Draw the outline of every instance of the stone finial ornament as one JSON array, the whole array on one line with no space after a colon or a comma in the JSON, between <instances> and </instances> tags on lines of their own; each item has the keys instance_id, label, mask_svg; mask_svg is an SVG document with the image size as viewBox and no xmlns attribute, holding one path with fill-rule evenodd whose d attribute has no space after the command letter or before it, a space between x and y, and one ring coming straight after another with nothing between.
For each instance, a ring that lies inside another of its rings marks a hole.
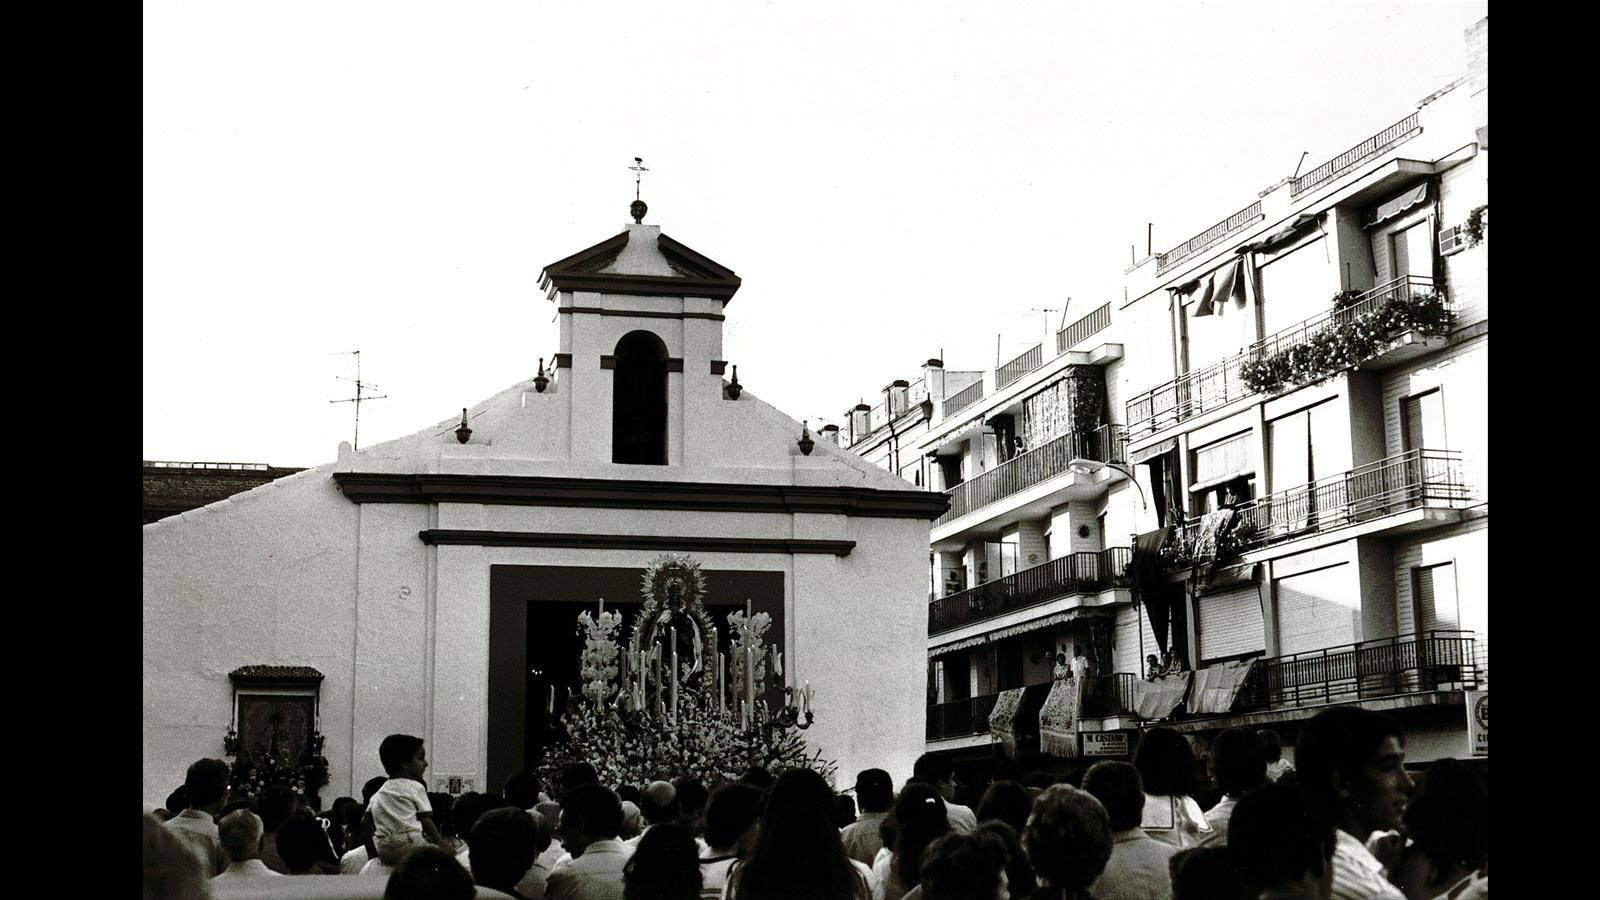
<instances>
[{"instance_id":1,"label":"stone finial ornament","mask_svg":"<svg viewBox=\"0 0 1600 900\"><path fill-rule=\"evenodd\" d=\"M466 444L471 437L472 431L467 422L467 409L463 407L461 421L455 433L459 443Z\"/></svg>"},{"instance_id":2,"label":"stone finial ornament","mask_svg":"<svg viewBox=\"0 0 1600 900\"><path fill-rule=\"evenodd\" d=\"M813 451L815 444L809 433L806 420L802 422L802 434L797 444L803 455L809 456Z\"/></svg>"}]
</instances>

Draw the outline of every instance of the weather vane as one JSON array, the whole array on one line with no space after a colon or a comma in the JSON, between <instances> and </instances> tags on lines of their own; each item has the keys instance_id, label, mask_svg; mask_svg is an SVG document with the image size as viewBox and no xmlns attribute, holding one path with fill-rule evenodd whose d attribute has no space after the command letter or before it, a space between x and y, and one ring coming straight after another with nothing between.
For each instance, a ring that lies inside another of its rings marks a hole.
<instances>
[{"instance_id":1,"label":"weather vane","mask_svg":"<svg viewBox=\"0 0 1600 900\"><path fill-rule=\"evenodd\" d=\"M636 173L636 197L630 207L630 212L636 223L642 223L642 220L648 209L647 205L643 202L640 196L642 174L650 170L642 165L642 158L635 156L635 165L627 168Z\"/></svg>"}]
</instances>

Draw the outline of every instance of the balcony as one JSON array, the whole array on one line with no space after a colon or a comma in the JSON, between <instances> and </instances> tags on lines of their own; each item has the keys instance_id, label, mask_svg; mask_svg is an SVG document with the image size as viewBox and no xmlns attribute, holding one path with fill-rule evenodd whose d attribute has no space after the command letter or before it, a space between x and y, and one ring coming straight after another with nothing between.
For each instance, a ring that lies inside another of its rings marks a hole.
<instances>
[{"instance_id":1,"label":"balcony","mask_svg":"<svg viewBox=\"0 0 1600 900\"><path fill-rule=\"evenodd\" d=\"M1036 344L1031 348L1005 364L996 370L996 389L998 390L1010 385L1026 374L1040 367L1042 363L1042 344Z\"/></svg>"},{"instance_id":2,"label":"balcony","mask_svg":"<svg viewBox=\"0 0 1600 900\"><path fill-rule=\"evenodd\" d=\"M1325 380L1348 368L1386 356L1397 347L1393 340L1409 329L1437 335L1448 329L1450 311L1447 296L1426 276L1403 276L1351 299L1347 305L1327 311L1274 334L1217 363L1186 374L1129 400L1126 406L1129 433L1137 439L1257 393L1274 393Z\"/></svg>"},{"instance_id":3,"label":"balcony","mask_svg":"<svg viewBox=\"0 0 1600 900\"><path fill-rule=\"evenodd\" d=\"M1111 317L1111 304L1107 303L1058 332L1056 336L1057 354L1064 353L1074 346L1110 325Z\"/></svg>"},{"instance_id":4,"label":"balcony","mask_svg":"<svg viewBox=\"0 0 1600 900\"><path fill-rule=\"evenodd\" d=\"M1353 147L1331 160L1294 179L1291 188L1291 196L1297 198L1305 192L1325 183L1364 161L1374 158L1421 132L1419 113L1414 112L1401 120Z\"/></svg>"},{"instance_id":5,"label":"balcony","mask_svg":"<svg viewBox=\"0 0 1600 900\"><path fill-rule=\"evenodd\" d=\"M1232 711L1242 712L1435 691L1443 688L1473 690L1479 682L1473 631L1425 631L1418 635L1377 639L1256 661L1240 690Z\"/></svg>"},{"instance_id":6,"label":"balcony","mask_svg":"<svg viewBox=\"0 0 1600 900\"><path fill-rule=\"evenodd\" d=\"M926 723L926 740L933 741L947 738L989 732L988 721L1000 694L994 693L972 697L967 699L929 706Z\"/></svg>"},{"instance_id":7,"label":"balcony","mask_svg":"<svg viewBox=\"0 0 1600 900\"><path fill-rule=\"evenodd\" d=\"M1234 234L1264 218L1262 204L1259 200L1164 253L1157 255L1157 275L1164 273L1179 263L1230 235Z\"/></svg>"},{"instance_id":8,"label":"balcony","mask_svg":"<svg viewBox=\"0 0 1600 900\"><path fill-rule=\"evenodd\" d=\"M976 402L984 396L982 378L944 398L943 411L943 416L947 418Z\"/></svg>"},{"instance_id":9,"label":"balcony","mask_svg":"<svg viewBox=\"0 0 1600 900\"><path fill-rule=\"evenodd\" d=\"M1164 563L1171 567L1189 567L1198 556L1203 559L1221 559L1276 544L1363 523L1404 512L1431 507L1456 508L1471 500L1471 493L1463 481L1461 454L1452 451L1416 449L1304 485L1262 497L1235 507L1233 522L1215 536L1202 535L1204 521L1191 521L1174 530L1160 551Z\"/></svg>"},{"instance_id":10,"label":"balcony","mask_svg":"<svg viewBox=\"0 0 1600 900\"><path fill-rule=\"evenodd\" d=\"M1127 587L1129 583L1127 571L1131 558L1131 548L1119 547L1097 552L1073 553L985 584L931 601L929 607L928 627L930 636L940 634L971 623L995 618L1008 613L1078 594L1092 594L1115 587Z\"/></svg>"},{"instance_id":11,"label":"balcony","mask_svg":"<svg viewBox=\"0 0 1600 900\"><path fill-rule=\"evenodd\" d=\"M1134 715L1133 684L1134 675L1127 673L1114 673L1108 675L1092 676L1087 679L1079 710L1079 718L1096 719Z\"/></svg>"},{"instance_id":12,"label":"balcony","mask_svg":"<svg viewBox=\"0 0 1600 900\"><path fill-rule=\"evenodd\" d=\"M1070 463L1077 458L1103 462L1121 462L1125 459L1126 433L1121 425L1105 425L1091 431L1072 432L1019 455L950 489L951 508L932 524L935 528L1052 478L1068 472Z\"/></svg>"}]
</instances>

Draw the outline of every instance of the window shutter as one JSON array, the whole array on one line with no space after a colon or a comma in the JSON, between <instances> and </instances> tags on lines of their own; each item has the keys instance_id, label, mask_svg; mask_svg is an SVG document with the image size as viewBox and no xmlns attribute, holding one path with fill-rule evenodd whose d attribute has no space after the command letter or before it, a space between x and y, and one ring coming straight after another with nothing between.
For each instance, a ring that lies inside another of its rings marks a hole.
<instances>
[{"instance_id":1,"label":"window shutter","mask_svg":"<svg viewBox=\"0 0 1600 900\"><path fill-rule=\"evenodd\" d=\"M1405 398L1403 402L1403 418L1405 450L1432 449L1446 449L1444 414L1442 403L1442 391L1433 390L1425 393Z\"/></svg>"},{"instance_id":2,"label":"window shutter","mask_svg":"<svg viewBox=\"0 0 1600 900\"><path fill-rule=\"evenodd\" d=\"M1196 626L1201 666L1211 660L1264 650L1264 630L1258 590L1253 582L1215 594L1203 596L1196 600Z\"/></svg>"},{"instance_id":3,"label":"window shutter","mask_svg":"<svg viewBox=\"0 0 1600 900\"><path fill-rule=\"evenodd\" d=\"M1276 585L1279 654L1288 655L1354 643L1357 639L1360 602L1353 589L1347 563L1278 579Z\"/></svg>"},{"instance_id":4,"label":"window shutter","mask_svg":"<svg viewBox=\"0 0 1600 900\"><path fill-rule=\"evenodd\" d=\"M1460 628L1459 614L1453 562L1414 569L1414 575L1419 631L1444 630L1456 630Z\"/></svg>"}]
</instances>

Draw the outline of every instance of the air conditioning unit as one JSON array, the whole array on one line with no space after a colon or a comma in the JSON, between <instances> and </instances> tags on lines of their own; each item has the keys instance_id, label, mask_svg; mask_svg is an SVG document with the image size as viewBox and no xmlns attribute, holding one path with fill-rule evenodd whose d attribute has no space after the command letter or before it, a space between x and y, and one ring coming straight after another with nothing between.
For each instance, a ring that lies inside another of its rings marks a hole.
<instances>
[{"instance_id":1,"label":"air conditioning unit","mask_svg":"<svg viewBox=\"0 0 1600 900\"><path fill-rule=\"evenodd\" d=\"M1467 248L1467 233L1463 226L1458 225L1447 227L1439 231L1437 237L1440 256L1448 256Z\"/></svg>"}]
</instances>

